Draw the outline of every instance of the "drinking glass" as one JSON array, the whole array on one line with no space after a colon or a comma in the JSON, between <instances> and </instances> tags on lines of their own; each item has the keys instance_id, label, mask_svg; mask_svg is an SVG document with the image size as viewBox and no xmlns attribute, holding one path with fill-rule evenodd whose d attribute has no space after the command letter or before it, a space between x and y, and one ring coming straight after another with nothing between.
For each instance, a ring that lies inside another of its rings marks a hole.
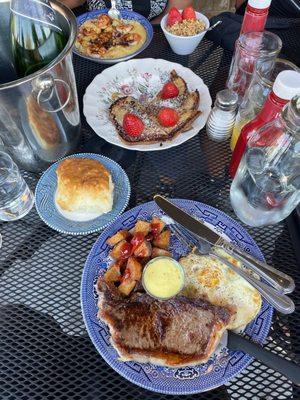
<instances>
[{"instance_id":1,"label":"drinking glass","mask_svg":"<svg viewBox=\"0 0 300 400\"><path fill-rule=\"evenodd\" d=\"M12 159L7 153L0 151L0 220L5 221L12 221L20 219L30 211L34 203L34 196L20 173L17 166Z\"/></svg>"},{"instance_id":2,"label":"drinking glass","mask_svg":"<svg viewBox=\"0 0 300 400\"><path fill-rule=\"evenodd\" d=\"M239 37L236 43L235 52L231 65L227 83L227 87L237 93L239 97L239 104L240 104L250 84L255 67L264 64L265 68L272 70L273 65L277 56L281 49L282 45L281 39L273 33L266 31L262 32L249 32L244 34Z\"/></svg>"},{"instance_id":3,"label":"drinking glass","mask_svg":"<svg viewBox=\"0 0 300 400\"><path fill-rule=\"evenodd\" d=\"M268 64L262 63L256 66L250 85L246 92L237 114L230 144L232 152L233 151L242 128L260 112L269 93L271 92L274 81L279 73L285 70L291 70L300 71L297 66L289 61L283 59L277 58L274 63L273 67L270 70Z\"/></svg>"}]
</instances>

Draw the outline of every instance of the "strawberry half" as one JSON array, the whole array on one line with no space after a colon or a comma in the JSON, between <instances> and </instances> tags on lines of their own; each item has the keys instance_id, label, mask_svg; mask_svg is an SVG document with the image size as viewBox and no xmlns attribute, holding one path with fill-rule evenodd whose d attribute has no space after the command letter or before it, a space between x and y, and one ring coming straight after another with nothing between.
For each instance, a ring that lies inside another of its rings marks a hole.
<instances>
[{"instance_id":1,"label":"strawberry half","mask_svg":"<svg viewBox=\"0 0 300 400\"><path fill-rule=\"evenodd\" d=\"M143 132L144 128L144 124L140 118L134 114L130 113L126 113L123 118L123 128L125 132L129 135L133 137L138 137Z\"/></svg>"},{"instance_id":2,"label":"strawberry half","mask_svg":"<svg viewBox=\"0 0 300 400\"><path fill-rule=\"evenodd\" d=\"M163 108L159 111L158 116L158 120L161 126L166 127L170 127L175 126L179 119L179 116L177 112L174 109L170 108Z\"/></svg>"},{"instance_id":3,"label":"strawberry half","mask_svg":"<svg viewBox=\"0 0 300 400\"><path fill-rule=\"evenodd\" d=\"M162 99L168 99L172 98L177 97L179 93L179 89L178 88L174 83L170 82L169 82L165 84L162 89L160 95Z\"/></svg>"},{"instance_id":4,"label":"strawberry half","mask_svg":"<svg viewBox=\"0 0 300 400\"><path fill-rule=\"evenodd\" d=\"M185 8L182 13L182 19L185 20L197 20L195 11L192 6L188 6L190 7Z\"/></svg>"},{"instance_id":5,"label":"strawberry half","mask_svg":"<svg viewBox=\"0 0 300 400\"><path fill-rule=\"evenodd\" d=\"M174 25L176 22L180 22L182 21L182 17L180 12L176 7L172 7L169 12L167 20L167 25L170 26Z\"/></svg>"}]
</instances>

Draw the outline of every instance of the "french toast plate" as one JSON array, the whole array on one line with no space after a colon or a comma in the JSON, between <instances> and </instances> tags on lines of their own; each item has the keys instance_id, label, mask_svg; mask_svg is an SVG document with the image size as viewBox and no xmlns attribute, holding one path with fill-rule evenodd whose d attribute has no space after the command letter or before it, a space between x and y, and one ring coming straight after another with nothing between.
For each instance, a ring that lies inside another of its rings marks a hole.
<instances>
[{"instance_id":1,"label":"french toast plate","mask_svg":"<svg viewBox=\"0 0 300 400\"><path fill-rule=\"evenodd\" d=\"M145 151L150 151L163 150L180 145L195 136L205 125L211 109L212 101L208 88L204 83L202 79L188 68L184 67L180 64L170 62L165 60L148 58L131 60L117 64L104 70L101 74L97 75L87 88L83 100L83 111L89 125L92 127L96 134L110 143L130 150ZM116 96L131 96L137 99L140 103L144 104L155 97L162 88L165 83L169 81L171 70L175 70L178 75L184 79L187 84L189 91L198 90L200 95L199 109L201 112L200 116L192 123L192 127L187 131L180 133L170 140L154 143L129 143L122 140L114 125L110 120L109 115L109 108Z\"/></svg>"},{"instance_id":2,"label":"french toast plate","mask_svg":"<svg viewBox=\"0 0 300 400\"><path fill-rule=\"evenodd\" d=\"M107 239L121 229L129 229L133 227L137 219L150 220L153 215L163 219L165 215L153 201L134 208L124 213L102 232L91 250L84 267L81 286L81 303L83 316L88 333L96 349L108 364L122 376L135 384L151 391L168 394L178 395L198 393L210 390L226 383L244 369L254 358L240 351L232 351L226 348L227 339L225 334L217 350L211 357L207 363L191 367L179 368L172 368L134 362L125 362L119 361L117 352L111 344L109 330L106 324L97 318L97 303L98 297L95 286L98 277L103 274L111 262L109 255L110 248L106 243ZM259 259L263 260L262 253L250 235L234 220L222 212L212 207L196 201L177 199L171 201L190 214L201 220L219 234ZM263 299L262 307L255 319L245 327L245 333L254 341L260 344L264 342L270 330L273 308ZM172 234L170 248L175 259L187 254L188 250Z\"/></svg>"}]
</instances>

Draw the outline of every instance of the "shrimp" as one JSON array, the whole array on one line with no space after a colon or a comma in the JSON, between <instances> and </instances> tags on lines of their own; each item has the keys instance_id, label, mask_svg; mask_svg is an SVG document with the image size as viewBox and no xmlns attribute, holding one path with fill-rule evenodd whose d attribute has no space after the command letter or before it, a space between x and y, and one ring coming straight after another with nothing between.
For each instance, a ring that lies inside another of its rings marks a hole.
<instances>
[{"instance_id":1,"label":"shrimp","mask_svg":"<svg viewBox=\"0 0 300 400\"><path fill-rule=\"evenodd\" d=\"M120 33L126 34L130 32L133 28L133 25L129 24L121 24L116 26L116 31Z\"/></svg>"},{"instance_id":2,"label":"shrimp","mask_svg":"<svg viewBox=\"0 0 300 400\"><path fill-rule=\"evenodd\" d=\"M105 29L112 23L111 18L107 15L103 14L98 17L98 27L101 29Z\"/></svg>"},{"instance_id":3,"label":"shrimp","mask_svg":"<svg viewBox=\"0 0 300 400\"><path fill-rule=\"evenodd\" d=\"M107 51L108 50L104 47L99 46L95 45L90 45L88 49L87 50L87 54L89 55L96 56L94 55L100 56L104 56Z\"/></svg>"},{"instance_id":4,"label":"shrimp","mask_svg":"<svg viewBox=\"0 0 300 400\"><path fill-rule=\"evenodd\" d=\"M136 45L141 39L141 35L137 33L128 33L121 37L123 43L128 45L131 46Z\"/></svg>"}]
</instances>

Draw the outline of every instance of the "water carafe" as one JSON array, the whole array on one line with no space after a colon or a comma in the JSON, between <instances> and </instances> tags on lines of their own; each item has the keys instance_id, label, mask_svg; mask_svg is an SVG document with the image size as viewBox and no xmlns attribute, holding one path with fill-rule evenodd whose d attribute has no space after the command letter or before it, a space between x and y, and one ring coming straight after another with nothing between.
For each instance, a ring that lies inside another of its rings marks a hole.
<instances>
[{"instance_id":1,"label":"water carafe","mask_svg":"<svg viewBox=\"0 0 300 400\"><path fill-rule=\"evenodd\" d=\"M296 95L285 107L279 117L263 126L252 134L248 142L246 151L241 161L230 190L231 203L236 214L241 221L251 226L258 226L274 224L287 217L300 202L300 95Z\"/></svg>"}]
</instances>

